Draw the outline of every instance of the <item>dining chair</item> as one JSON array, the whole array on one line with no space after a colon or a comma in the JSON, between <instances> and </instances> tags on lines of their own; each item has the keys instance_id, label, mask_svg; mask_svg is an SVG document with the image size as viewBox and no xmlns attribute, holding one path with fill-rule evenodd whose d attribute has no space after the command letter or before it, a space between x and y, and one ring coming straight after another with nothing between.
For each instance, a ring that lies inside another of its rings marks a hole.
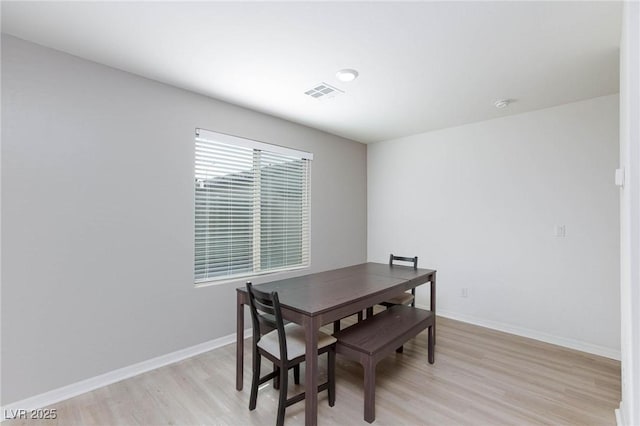
<instances>
[{"instance_id":1,"label":"dining chair","mask_svg":"<svg viewBox=\"0 0 640 426\"><path fill-rule=\"evenodd\" d=\"M284 424L285 408L297 402L304 400L305 396L304 392L287 399L289 369L294 368L294 382L299 385L299 366L305 359L305 333L303 327L292 323L284 324L277 292L263 292L254 288L251 282L246 282L253 328L253 374L249 406L250 411L256 409L258 386L274 378L274 387L279 389L279 398L276 425L280 426ZM328 390L328 401L331 408L335 403L335 338L322 332L318 332L318 354L327 353L327 382L318 386L318 392ZM272 362L275 370L260 378L261 360L263 356Z\"/></svg>"},{"instance_id":2,"label":"dining chair","mask_svg":"<svg viewBox=\"0 0 640 426\"><path fill-rule=\"evenodd\" d=\"M385 306L386 308L396 305L404 305L409 304L413 307L415 307L415 288L412 288L410 292L405 292L397 296L392 297L378 304ZM399 261L412 263L414 269L417 269L418 260L417 256L413 257L409 257L395 256L394 254L390 254L389 262L389 266L392 267L394 266L394 261ZM367 317L373 316L373 306L366 309Z\"/></svg>"},{"instance_id":3,"label":"dining chair","mask_svg":"<svg viewBox=\"0 0 640 426\"><path fill-rule=\"evenodd\" d=\"M405 292L384 301L379 304L388 308L397 305L409 305L415 308L415 287L409 292ZM393 267L395 262L403 262L412 263L414 269L417 269L418 261L418 256L412 257L395 256L394 254L390 254L389 261L389 266ZM370 307L366 309L367 318L372 317L374 308ZM395 352L402 353L403 351L403 346L400 346Z\"/></svg>"},{"instance_id":4,"label":"dining chair","mask_svg":"<svg viewBox=\"0 0 640 426\"><path fill-rule=\"evenodd\" d=\"M415 287L409 292L405 292L400 295L396 296L385 301L380 304L389 307L395 305L404 305L409 304L413 307L415 307ZM389 262L389 266L394 266L394 261L413 263L413 269L417 269L418 261L418 257L409 257L395 256L394 254L390 254Z\"/></svg>"}]
</instances>

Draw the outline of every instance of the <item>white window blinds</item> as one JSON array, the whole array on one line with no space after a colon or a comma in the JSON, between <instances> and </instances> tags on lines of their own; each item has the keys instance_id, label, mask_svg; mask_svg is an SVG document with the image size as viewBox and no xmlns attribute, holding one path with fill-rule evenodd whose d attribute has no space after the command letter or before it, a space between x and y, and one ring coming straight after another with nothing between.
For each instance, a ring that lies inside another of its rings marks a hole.
<instances>
[{"instance_id":1,"label":"white window blinds","mask_svg":"<svg viewBox=\"0 0 640 426\"><path fill-rule=\"evenodd\" d=\"M258 274L309 266L310 196L310 162L312 154L204 130L197 129L195 157L195 262L194 269L196 282Z\"/></svg>"}]
</instances>

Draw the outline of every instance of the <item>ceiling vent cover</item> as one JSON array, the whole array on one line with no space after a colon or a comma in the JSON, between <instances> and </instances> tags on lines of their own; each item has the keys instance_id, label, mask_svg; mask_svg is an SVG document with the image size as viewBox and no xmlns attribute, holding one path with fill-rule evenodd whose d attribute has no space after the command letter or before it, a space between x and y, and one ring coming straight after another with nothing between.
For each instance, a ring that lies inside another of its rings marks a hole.
<instances>
[{"instance_id":1,"label":"ceiling vent cover","mask_svg":"<svg viewBox=\"0 0 640 426\"><path fill-rule=\"evenodd\" d=\"M321 82L310 89L304 92L308 96L318 99L323 99L332 98L339 94L343 94L345 92L341 90L324 82Z\"/></svg>"}]
</instances>

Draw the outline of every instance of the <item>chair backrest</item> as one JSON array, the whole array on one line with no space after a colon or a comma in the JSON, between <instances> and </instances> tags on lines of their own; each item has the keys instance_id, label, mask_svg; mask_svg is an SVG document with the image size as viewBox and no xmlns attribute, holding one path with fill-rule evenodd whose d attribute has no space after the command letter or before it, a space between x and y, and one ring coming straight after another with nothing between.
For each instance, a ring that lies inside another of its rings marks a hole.
<instances>
[{"instance_id":1,"label":"chair backrest","mask_svg":"<svg viewBox=\"0 0 640 426\"><path fill-rule=\"evenodd\" d=\"M390 267L394 265L394 261L398 261L407 262L413 263L413 269L417 269L418 262L418 258L417 256L413 257L408 257L396 256L392 254L390 254L389 263Z\"/></svg>"},{"instance_id":2,"label":"chair backrest","mask_svg":"<svg viewBox=\"0 0 640 426\"><path fill-rule=\"evenodd\" d=\"M248 294L253 328L253 341L255 346L262 336L268 332L277 329L281 359L287 359L287 350L286 339L284 329L284 322L282 317L280 304L277 292L263 292L254 288L251 282L247 282L246 285Z\"/></svg>"}]
</instances>

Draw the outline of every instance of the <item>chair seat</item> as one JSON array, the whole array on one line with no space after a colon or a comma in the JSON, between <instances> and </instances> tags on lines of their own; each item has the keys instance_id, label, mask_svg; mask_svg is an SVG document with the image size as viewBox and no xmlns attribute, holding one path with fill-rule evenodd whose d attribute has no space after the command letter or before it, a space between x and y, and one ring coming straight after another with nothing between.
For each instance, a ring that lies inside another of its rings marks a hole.
<instances>
[{"instance_id":1,"label":"chair seat","mask_svg":"<svg viewBox=\"0 0 640 426\"><path fill-rule=\"evenodd\" d=\"M403 305L411 303L413 301L414 297L411 293L406 293L406 292L402 294L386 300L385 303L387 303L397 305Z\"/></svg>"},{"instance_id":2,"label":"chair seat","mask_svg":"<svg viewBox=\"0 0 640 426\"><path fill-rule=\"evenodd\" d=\"M303 327L289 322L284 328L286 336L288 361L305 355L305 333ZM279 345L277 329L264 335L257 344L261 349L280 359L281 359ZM318 334L318 350L331 345L337 341L334 337L319 331Z\"/></svg>"}]
</instances>

